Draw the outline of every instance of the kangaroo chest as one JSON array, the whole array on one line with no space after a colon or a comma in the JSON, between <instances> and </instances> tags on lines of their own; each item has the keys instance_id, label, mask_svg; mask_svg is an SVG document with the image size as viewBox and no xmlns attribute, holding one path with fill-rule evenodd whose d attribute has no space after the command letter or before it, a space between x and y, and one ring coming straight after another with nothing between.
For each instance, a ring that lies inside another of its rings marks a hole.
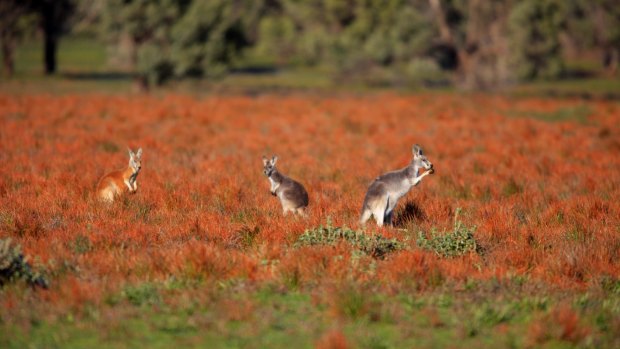
<instances>
[{"instance_id":1,"label":"kangaroo chest","mask_svg":"<svg viewBox=\"0 0 620 349\"><path fill-rule=\"evenodd\" d=\"M129 189L131 191L135 190L136 185L135 184L137 177L138 173L137 172L133 174L124 182Z\"/></svg>"},{"instance_id":2,"label":"kangaroo chest","mask_svg":"<svg viewBox=\"0 0 620 349\"><path fill-rule=\"evenodd\" d=\"M392 200L394 203L402 197L408 193L411 188L411 184L410 184L409 180L405 179L396 185L390 187L388 193L391 202Z\"/></svg>"},{"instance_id":3,"label":"kangaroo chest","mask_svg":"<svg viewBox=\"0 0 620 349\"><path fill-rule=\"evenodd\" d=\"M271 192L275 193L279 196L277 197L281 197L281 193L279 192L277 192L277 190L280 186L280 183L275 181L274 180L274 179L270 177L267 179L269 179L271 187Z\"/></svg>"}]
</instances>

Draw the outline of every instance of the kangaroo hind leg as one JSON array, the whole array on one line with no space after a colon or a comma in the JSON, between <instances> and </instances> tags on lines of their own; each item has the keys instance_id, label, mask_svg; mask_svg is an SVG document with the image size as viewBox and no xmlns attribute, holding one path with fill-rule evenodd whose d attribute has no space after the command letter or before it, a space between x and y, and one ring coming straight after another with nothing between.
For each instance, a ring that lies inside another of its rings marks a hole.
<instances>
[{"instance_id":1,"label":"kangaroo hind leg","mask_svg":"<svg viewBox=\"0 0 620 349\"><path fill-rule=\"evenodd\" d=\"M380 199L374 202L374 204L372 210L372 214L374 217L378 226L383 226L386 214L387 206L388 202L388 198L389 197L385 196Z\"/></svg>"},{"instance_id":2,"label":"kangaroo hind leg","mask_svg":"<svg viewBox=\"0 0 620 349\"><path fill-rule=\"evenodd\" d=\"M360 222L361 225L365 225L365 224L372 214L372 212L368 207L364 207L363 211L361 215Z\"/></svg>"}]
</instances>

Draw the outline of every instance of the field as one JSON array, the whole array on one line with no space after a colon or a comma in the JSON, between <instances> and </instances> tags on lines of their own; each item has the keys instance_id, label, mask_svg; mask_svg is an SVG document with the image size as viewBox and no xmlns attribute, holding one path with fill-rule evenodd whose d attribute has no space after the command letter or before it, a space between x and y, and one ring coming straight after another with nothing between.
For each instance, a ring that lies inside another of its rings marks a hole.
<instances>
[{"instance_id":1,"label":"field","mask_svg":"<svg viewBox=\"0 0 620 349\"><path fill-rule=\"evenodd\" d=\"M507 347L620 347L620 334L620 166L620 104L611 101L501 97L481 94L321 93L189 96L180 94L133 95L14 93L0 94L0 236L20 246L34 269L49 281L47 290L14 278L0 289L0 348L189 347L300 348ZM405 166L411 159L411 145L420 143L437 170L399 202L395 227L357 226L365 188L379 174ZM269 183L262 173L261 155L278 154L278 170L304 183L310 194L309 218L283 217L279 202L269 194ZM96 201L93 190L103 173L127 165L127 146L144 149L138 192L109 206Z\"/></svg>"}]
</instances>

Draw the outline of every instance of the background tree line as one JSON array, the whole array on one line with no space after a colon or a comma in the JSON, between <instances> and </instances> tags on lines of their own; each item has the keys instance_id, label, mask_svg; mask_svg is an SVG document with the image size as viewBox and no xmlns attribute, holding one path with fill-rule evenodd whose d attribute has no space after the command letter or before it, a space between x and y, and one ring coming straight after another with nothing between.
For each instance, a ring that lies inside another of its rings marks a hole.
<instances>
[{"instance_id":1,"label":"background tree line","mask_svg":"<svg viewBox=\"0 0 620 349\"><path fill-rule=\"evenodd\" d=\"M538 79L554 79L566 75L566 55L580 56L589 55L611 73L616 71L620 56L620 9L615 0L93 0L2 0L0 4L0 35L4 71L7 76L13 73L15 47L27 36L40 36L45 46L43 59L46 74L56 73L56 53L60 36L86 28L110 47L110 58L134 72L138 83L144 88L173 79L192 77L214 78L224 75L245 59L278 67L303 66L322 67L337 80L373 83L433 85L449 82L468 88L489 88L512 81Z\"/></svg>"}]
</instances>

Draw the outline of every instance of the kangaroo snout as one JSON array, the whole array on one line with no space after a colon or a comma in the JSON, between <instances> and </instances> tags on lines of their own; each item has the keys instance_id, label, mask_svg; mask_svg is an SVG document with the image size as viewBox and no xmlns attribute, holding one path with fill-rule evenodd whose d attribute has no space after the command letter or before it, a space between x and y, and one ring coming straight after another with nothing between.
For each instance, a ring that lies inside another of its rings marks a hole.
<instances>
[{"instance_id":1,"label":"kangaroo snout","mask_svg":"<svg viewBox=\"0 0 620 349\"><path fill-rule=\"evenodd\" d=\"M429 174L433 174L435 171L435 169L433 163L430 163L429 161L429 166L430 167L426 168L429 173Z\"/></svg>"}]
</instances>

